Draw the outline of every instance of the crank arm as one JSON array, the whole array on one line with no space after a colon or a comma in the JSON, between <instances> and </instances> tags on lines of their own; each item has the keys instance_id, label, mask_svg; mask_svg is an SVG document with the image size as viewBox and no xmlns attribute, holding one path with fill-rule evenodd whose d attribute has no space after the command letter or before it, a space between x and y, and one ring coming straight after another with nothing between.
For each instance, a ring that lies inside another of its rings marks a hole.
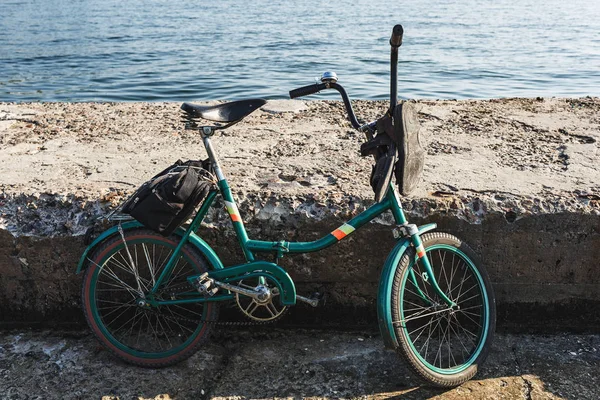
<instances>
[{"instance_id":1,"label":"crank arm","mask_svg":"<svg viewBox=\"0 0 600 400\"><path fill-rule=\"evenodd\" d=\"M300 295L296 295L296 299L308 304L313 307L317 307L319 303L319 299L311 299Z\"/></svg>"},{"instance_id":2,"label":"crank arm","mask_svg":"<svg viewBox=\"0 0 600 400\"><path fill-rule=\"evenodd\" d=\"M214 281L214 285L215 285L223 289L228 290L232 292L241 294L252 298L258 300L260 295L263 293L256 291L247 289L237 286L222 282L216 281Z\"/></svg>"}]
</instances>

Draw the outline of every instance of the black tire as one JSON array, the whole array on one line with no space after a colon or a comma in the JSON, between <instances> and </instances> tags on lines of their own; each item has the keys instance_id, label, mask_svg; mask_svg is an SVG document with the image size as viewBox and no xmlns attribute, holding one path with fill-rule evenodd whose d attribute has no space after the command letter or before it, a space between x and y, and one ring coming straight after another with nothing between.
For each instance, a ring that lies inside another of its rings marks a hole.
<instances>
[{"instance_id":1,"label":"black tire","mask_svg":"<svg viewBox=\"0 0 600 400\"><path fill-rule=\"evenodd\" d=\"M215 321L219 315L216 303L194 303L151 307L138 305L140 290L146 294L153 281L164 268L166 261L179 242L176 236L164 237L148 229L138 228L124 231L127 250L120 234L116 234L103 242L88 257L89 264L84 276L82 292L82 303L87 323L101 344L116 356L129 363L144 367L163 367L178 363L192 355L209 337L212 324L204 321ZM169 294L168 288L185 282L186 276L204 273L208 268L208 263L199 251L190 244L186 244L169 277L165 279L158 296L165 299L179 299L186 294ZM130 255L134 261L131 269Z\"/></svg>"},{"instance_id":2,"label":"black tire","mask_svg":"<svg viewBox=\"0 0 600 400\"><path fill-rule=\"evenodd\" d=\"M458 386L472 378L488 355L495 331L496 313L494 293L487 273L472 250L456 237L445 233L425 233L421 238L438 284L443 292L461 308L450 310L433 289L413 247L409 248L400 260L393 280L392 299L392 315L395 333L399 343L397 352L407 363L417 376L432 385L445 388ZM429 355L430 345L433 351Z\"/></svg>"}]
</instances>

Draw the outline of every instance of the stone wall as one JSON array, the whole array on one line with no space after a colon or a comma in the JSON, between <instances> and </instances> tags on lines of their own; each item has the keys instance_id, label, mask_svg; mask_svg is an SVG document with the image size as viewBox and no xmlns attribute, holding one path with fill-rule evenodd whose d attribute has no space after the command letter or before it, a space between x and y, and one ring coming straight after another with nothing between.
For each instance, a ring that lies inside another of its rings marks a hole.
<instances>
[{"instance_id":1,"label":"stone wall","mask_svg":"<svg viewBox=\"0 0 600 400\"><path fill-rule=\"evenodd\" d=\"M546 330L598 330L600 302L600 169L597 164L600 100L590 99L561 99L421 102L421 116L428 157L422 186L402 202L412 223L438 222L439 229L459 236L472 246L487 268L496 291L500 328ZM0 147L1 192L0 197L0 323L4 325L31 324L83 323L79 302L81 276L73 274L86 242L108 226L97 218L107 213L146 179L175 159L199 158L200 138L180 129L176 104L65 104L0 104L2 137ZM368 183L371 161L358 156L361 137L348 127L339 102L293 102L272 102L240 124L213 138L252 239L314 241L370 205L373 199ZM318 253L283 257L281 263L297 282L300 295L323 289L329 294L326 305L316 310L301 305L284 320L289 324L352 326L374 324L377 284L384 259L393 245L391 216L385 214L333 247ZM200 233L215 249L227 266L242 260L226 214L218 206L209 216ZM373 118L386 106L381 102L356 102L357 113Z\"/></svg>"}]
</instances>

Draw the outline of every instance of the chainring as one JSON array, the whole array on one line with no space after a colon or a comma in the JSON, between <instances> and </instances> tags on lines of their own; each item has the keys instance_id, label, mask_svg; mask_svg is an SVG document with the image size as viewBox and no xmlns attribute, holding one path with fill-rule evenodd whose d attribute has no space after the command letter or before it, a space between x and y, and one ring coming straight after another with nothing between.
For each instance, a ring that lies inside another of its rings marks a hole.
<instances>
[{"instance_id":1,"label":"chainring","mask_svg":"<svg viewBox=\"0 0 600 400\"><path fill-rule=\"evenodd\" d=\"M272 277L266 275L244 278L238 282L238 286L251 290L257 290L263 292L265 298L257 299L242 294L236 293L235 297L237 306L244 315L251 320L259 322L271 322L277 320L284 314L288 307L281 304L280 299L280 292Z\"/></svg>"}]
</instances>

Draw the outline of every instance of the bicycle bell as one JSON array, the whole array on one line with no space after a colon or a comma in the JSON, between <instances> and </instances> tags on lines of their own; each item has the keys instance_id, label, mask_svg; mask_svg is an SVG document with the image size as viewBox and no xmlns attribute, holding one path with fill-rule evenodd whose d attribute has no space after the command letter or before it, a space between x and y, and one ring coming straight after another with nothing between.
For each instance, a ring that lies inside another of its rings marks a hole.
<instances>
[{"instance_id":1,"label":"bicycle bell","mask_svg":"<svg viewBox=\"0 0 600 400\"><path fill-rule=\"evenodd\" d=\"M338 79L337 75L335 72L327 71L328 72L324 72L321 77L321 82L324 83L336 83Z\"/></svg>"}]
</instances>

